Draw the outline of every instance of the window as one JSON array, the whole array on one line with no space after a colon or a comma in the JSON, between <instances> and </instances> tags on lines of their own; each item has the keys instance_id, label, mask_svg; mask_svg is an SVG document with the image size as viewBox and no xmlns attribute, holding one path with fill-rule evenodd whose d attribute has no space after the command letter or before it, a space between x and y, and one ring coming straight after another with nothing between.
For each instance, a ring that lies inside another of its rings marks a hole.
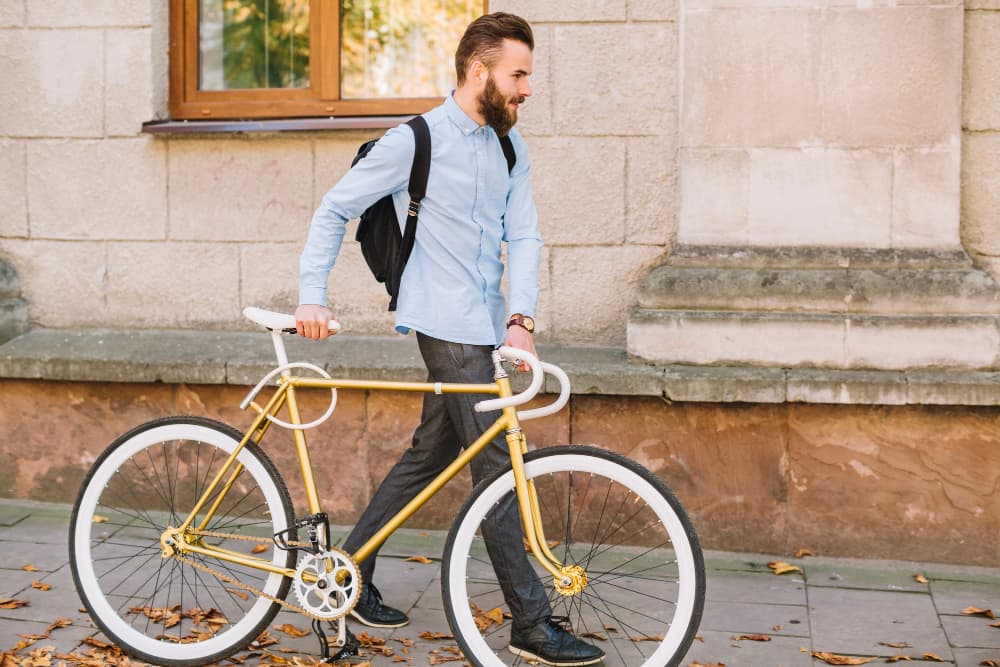
<instances>
[{"instance_id":1,"label":"window","mask_svg":"<svg viewBox=\"0 0 1000 667\"><path fill-rule=\"evenodd\" d=\"M170 115L178 119L215 119L401 115L420 113L436 106L454 85L454 51L466 25L485 11L485 0L170 0Z\"/></svg>"}]
</instances>

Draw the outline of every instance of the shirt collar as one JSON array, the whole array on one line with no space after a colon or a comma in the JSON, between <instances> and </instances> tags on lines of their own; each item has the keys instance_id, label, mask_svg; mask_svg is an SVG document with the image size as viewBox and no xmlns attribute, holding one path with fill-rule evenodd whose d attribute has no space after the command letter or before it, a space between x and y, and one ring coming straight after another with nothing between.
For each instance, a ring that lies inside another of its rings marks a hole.
<instances>
[{"instance_id":1,"label":"shirt collar","mask_svg":"<svg viewBox=\"0 0 1000 667\"><path fill-rule=\"evenodd\" d=\"M465 135L469 135L479 129L480 127L472 118L467 115L455 101L453 96L454 91L447 96L444 104L448 117L460 128Z\"/></svg>"}]
</instances>

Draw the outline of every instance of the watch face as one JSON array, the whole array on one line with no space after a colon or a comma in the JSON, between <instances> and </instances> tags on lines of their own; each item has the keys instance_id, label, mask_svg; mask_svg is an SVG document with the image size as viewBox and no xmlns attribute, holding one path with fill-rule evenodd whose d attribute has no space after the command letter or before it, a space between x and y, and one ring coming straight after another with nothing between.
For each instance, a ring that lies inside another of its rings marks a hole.
<instances>
[{"instance_id":1,"label":"watch face","mask_svg":"<svg viewBox=\"0 0 1000 667\"><path fill-rule=\"evenodd\" d=\"M534 331L534 319L528 316L522 316L522 325L525 329L531 333L535 332Z\"/></svg>"}]
</instances>

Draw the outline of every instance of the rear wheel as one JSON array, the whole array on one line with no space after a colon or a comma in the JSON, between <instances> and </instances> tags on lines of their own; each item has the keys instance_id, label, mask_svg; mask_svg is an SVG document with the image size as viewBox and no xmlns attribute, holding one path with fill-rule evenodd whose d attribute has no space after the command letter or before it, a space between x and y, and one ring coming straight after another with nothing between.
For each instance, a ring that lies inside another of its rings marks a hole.
<instances>
[{"instance_id":1,"label":"rear wheel","mask_svg":"<svg viewBox=\"0 0 1000 667\"><path fill-rule=\"evenodd\" d=\"M528 559L547 588L553 616L565 616L574 635L605 650L604 666L658 667L678 665L689 648L699 625L704 601L705 581L703 558L695 532L679 502L661 480L640 465L620 455L594 447L562 446L531 452L525 456L525 472L537 489L544 534L554 555L565 565L579 565L586 573L587 583L579 594L563 596L553 588L551 576L532 559ZM506 649L510 636L510 616L482 537L481 526L496 506L506 503L515 495L512 470L497 474L477 486L452 527L445 548L442 575L443 599L449 622L467 659L479 666L520 665L528 661Z\"/></svg>"},{"instance_id":2,"label":"rear wheel","mask_svg":"<svg viewBox=\"0 0 1000 667\"><path fill-rule=\"evenodd\" d=\"M70 529L70 563L77 590L93 620L110 639L136 658L165 665L201 665L219 660L244 648L262 632L277 612L279 605L178 560L162 556L160 537L165 528L179 526L239 443L242 434L227 425L207 419L178 416L145 423L119 438L97 460L84 482L73 510ZM294 552L278 550L269 538L292 525L294 513L287 489L276 468L257 445L248 442L237 458L243 469L204 529L225 535L202 538L206 544L267 560L280 568L294 568ZM187 558L283 600L291 579L222 560L188 554ZM263 542L239 538L268 538ZM205 507L214 505L217 494Z\"/></svg>"}]
</instances>

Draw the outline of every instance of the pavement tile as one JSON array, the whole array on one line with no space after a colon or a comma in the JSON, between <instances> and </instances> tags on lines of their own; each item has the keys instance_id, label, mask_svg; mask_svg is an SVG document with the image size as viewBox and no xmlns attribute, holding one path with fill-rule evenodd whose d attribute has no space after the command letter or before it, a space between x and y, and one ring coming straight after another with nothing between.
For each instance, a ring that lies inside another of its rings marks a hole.
<instances>
[{"instance_id":1,"label":"pavement tile","mask_svg":"<svg viewBox=\"0 0 1000 667\"><path fill-rule=\"evenodd\" d=\"M762 634L797 637L808 637L810 632L807 607L798 605L774 605L750 603L716 602L708 601L705 606L701 627L704 631L719 631L740 634ZM780 626L779 630L773 629Z\"/></svg>"},{"instance_id":2,"label":"pavement tile","mask_svg":"<svg viewBox=\"0 0 1000 667\"><path fill-rule=\"evenodd\" d=\"M971 607L991 610L1000 617L1000 582L995 583L981 582L962 582L931 580L930 585L933 598L937 609L940 614L960 614L962 610Z\"/></svg>"},{"instance_id":3,"label":"pavement tile","mask_svg":"<svg viewBox=\"0 0 1000 667\"><path fill-rule=\"evenodd\" d=\"M814 648L819 651L856 655L894 655L884 644L902 642L909 644L908 654L934 653L947 660L951 660L951 652L933 605L930 595L910 593L813 587L809 591L809 612Z\"/></svg>"},{"instance_id":4,"label":"pavement tile","mask_svg":"<svg viewBox=\"0 0 1000 667\"><path fill-rule=\"evenodd\" d=\"M706 578L706 599L710 601L743 602L752 603L806 605L806 584L800 577L776 576L770 573L739 573L719 571L709 571Z\"/></svg>"},{"instance_id":5,"label":"pavement tile","mask_svg":"<svg viewBox=\"0 0 1000 667\"><path fill-rule=\"evenodd\" d=\"M997 622L981 616L945 616L940 617L950 644L956 647L1000 649L1000 628L991 627L991 623Z\"/></svg>"},{"instance_id":6,"label":"pavement tile","mask_svg":"<svg viewBox=\"0 0 1000 667\"><path fill-rule=\"evenodd\" d=\"M810 587L815 586L891 591L927 592L927 585L918 582L912 577L919 572L909 564L887 563L877 567L854 562L820 561L806 560L804 566Z\"/></svg>"},{"instance_id":7,"label":"pavement tile","mask_svg":"<svg viewBox=\"0 0 1000 667\"><path fill-rule=\"evenodd\" d=\"M25 541L10 541L0 540L0 552L5 570L0 571L15 571L22 570L23 566L30 565L42 572L53 572L68 564L68 555L66 547L41 544ZM65 535L63 542L65 545Z\"/></svg>"},{"instance_id":8,"label":"pavement tile","mask_svg":"<svg viewBox=\"0 0 1000 667\"><path fill-rule=\"evenodd\" d=\"M958 648L954 650L956 662L954 667L980 667L989 660L993 660L1000 665L1000 650L990 649L972 649Z\"/></svg>"},{"instance_id":9,"label":"pavement tile","mask_svg":"<svg viewBox=\"0 0 1000 667\"><path fill-rule=\"evenodd\" d=\"M76 649L85 638L96 633L91 625L74 625L52 630L48 638L40 639L31 645L31 650L50 646L54 647L56 653L67 653ZM12 648L16 643L22 639L22 635L35 635L46 634L49 624L35 621L14 621L4 620L3 638L4 644L0 646L0 650L7 650Z\"/></svg>"},{"instance_id":10,"label":"pavement tile","mask_svg":"<svg viewBox=\"0 0 1000 667\"><path fill-rule=\"evenodd\" d=\"M702 641L696 639L682 663L686 665L696 662L707 665L721 664L745 667L811 667L812 659L810 654L801 650L808 647L808 639L775 636L768 642L732 639L737 635L727 632L705 631L698 633Z\"/></svg>"}]
</instances>

